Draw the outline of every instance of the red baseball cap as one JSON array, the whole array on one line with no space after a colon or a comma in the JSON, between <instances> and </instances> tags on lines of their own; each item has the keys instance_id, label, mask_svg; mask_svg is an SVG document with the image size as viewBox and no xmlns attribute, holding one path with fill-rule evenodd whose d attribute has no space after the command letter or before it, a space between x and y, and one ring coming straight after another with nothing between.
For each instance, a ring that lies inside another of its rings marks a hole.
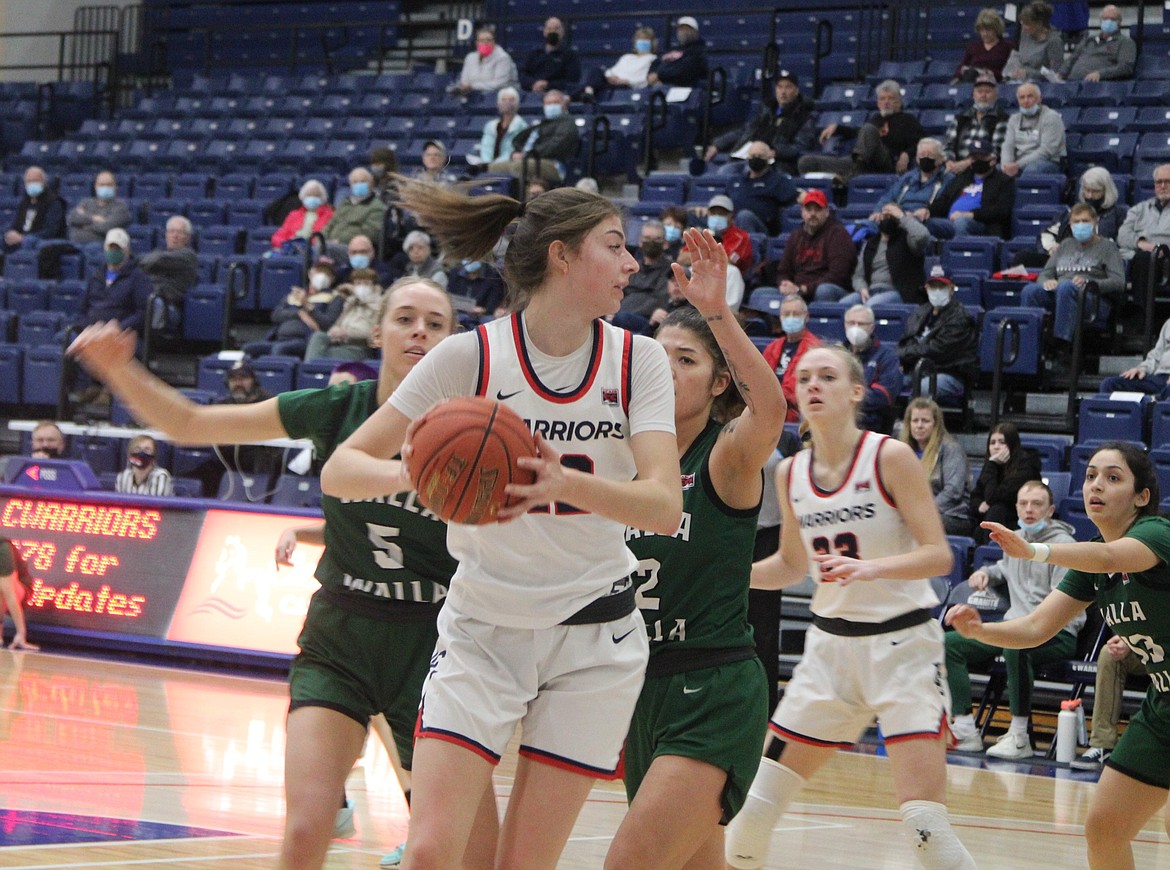
<instances>
[{"instance_id":1,"label":"red baseball cap","mask_svg":"<svg viewBox=\"0 0 1170 870\"><path fill-rule=\"evenodd\" d=\"M802 206L808 206L815 205L824 208L828 207L827 199L825 193L819 189L813 189L806 193L801 203Z\"/></svg>"}]
</instances>

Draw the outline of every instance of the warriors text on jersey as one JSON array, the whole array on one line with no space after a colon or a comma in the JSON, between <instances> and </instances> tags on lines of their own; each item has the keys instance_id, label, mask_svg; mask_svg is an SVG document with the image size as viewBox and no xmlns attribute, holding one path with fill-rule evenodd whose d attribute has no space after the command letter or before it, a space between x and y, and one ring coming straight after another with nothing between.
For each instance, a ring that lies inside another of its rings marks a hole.
<instances>
[{"instance_id":1,"label":"warriors text on jersey","mask_svg":"<svg viewBox=\"0 0 1170 870\"><path fill-rule=\"evenodd\" d=\"M940 604L928 580L891 580L882 578L843 586L822 579L812 555L835 553L856 559L869 559L902 554L915 548L916 543L881 479L878 463L880 449L887 436L863 431L843 482L833 491L824 491L811 479L815 448L797 453L790 462L787 480L788 500L800 526L801 538L810 557L809 569L817 584L810 609L818 616L861 622L882 622L914 610L934 607Z\"/></svg>"},{"instance_id":2,"label":"warriors text on jersey","mask_svg":"<svg viewBox=\"0 0 1170 870\"><path fill-rule=\"evenodd\" d=\"M521 314L480 325L476 332L450 337L425 356L389 400L394 407L413 420L442 399L471 394L489 397L513 409L560 454L563 465L619 481L631 481L637 474L629 438L644 431L674 432L671 377L664 350L655 342L595 320L590 340L563 358L544 354L529 341ZM554 625L628 581L636 562L623 541L624 526L616 522L564 503L531 510L527 515L507 523L478 526L450 524L447 544L460 564L451 587L451 597L461 613L496 625L535 629Z\"/></svg>"},{"instance_id":3,"label":"warriors text on jersey","mask_svg":"<svg viewBox=\"0 0 1170 870\"><path fill-rule=\"evenodd\" d=\"M682 457L683 519L674 536L656 535L632 528L626 530L627 543L639 561L635 581L638 587L638 604L645 619L653 656L666 649L752 647L752 634L747 618L748 587L759 506L741 511L727 506L717 495L709 475L708 460L723 426L711 420Z\"/></svg>"},{"instance_id":4,"label":"warriors text on jersey","mask_svg":"<svg viewBox=\"0 0 1170 870\"><path fill-rule=\"evenodd\" d=\"M1147 571L1132 573L1089 573L1073 570L1067 572L1058 589L1081 601L1096 601L1108 625L1122 638L1145 667L1151 678L1153 690L1164 697L1170 697L1170 552L1170 520L1157 516L1140 517L1130 528L1124 536L1140 541L1159 559L1159 564Z\"/></svg>"},{"instance_id":5,"label":"warriors text on jersey","mask_svg":"<svg viewBox=\"0 0 1170 870\"><path fill-rule=\"evenodd\" d=\"M417 501L414 491L360 501L345 501L326 495L321 501L326 520L325 551L314 574L324 588L392 613L401 602L436 603L442 600L456 564L446 549L446 525ZM365 380L357 383L283 393L277 399L282 424L291 437L312 439L318 456L324 459L377 409L377 380Z\"/></svg>"}]
</instances>

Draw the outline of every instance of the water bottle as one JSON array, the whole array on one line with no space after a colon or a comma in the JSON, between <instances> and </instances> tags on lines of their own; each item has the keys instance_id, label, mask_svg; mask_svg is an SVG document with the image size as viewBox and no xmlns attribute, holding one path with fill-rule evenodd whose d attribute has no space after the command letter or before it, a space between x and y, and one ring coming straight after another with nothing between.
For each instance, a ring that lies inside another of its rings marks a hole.
<instances>
[{"instance_id":1,"label":"water bottle","mask_svg":"<svg viewBox=\"0 0 1170 870\"><path fill-rule=\"evenodd\" d=\"M1056 737L1056 758L1057 762L1066 764L1072 762L1076 754L1078 717L1077 710L1081 703L1079 699L1063 701L1058 715Z\"/></svg>"}]
</instances>

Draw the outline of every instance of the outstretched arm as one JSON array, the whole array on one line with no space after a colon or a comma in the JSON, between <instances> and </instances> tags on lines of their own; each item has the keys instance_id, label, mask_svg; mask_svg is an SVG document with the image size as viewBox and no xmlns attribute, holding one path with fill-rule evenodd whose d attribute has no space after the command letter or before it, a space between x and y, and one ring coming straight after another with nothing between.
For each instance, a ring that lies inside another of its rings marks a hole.
<instances>
[{"instance_id":1,"label":"outstretched arm","mask_svg":"<svg viewBox=\"0 0 1170 870\"><path fill-rule=\"evenodd\" d=\"M1149 570L1160 564L1160 559L1146 544L1135 538L1123 537L1110 542L1074 542L1039 546L1048 547L1047 562L1089 573L1135 573ZM1036 545L1026 541L1018 534L996 522L984 522L980 525L989 531L991 539L1002 547L1006 555L1030 560L1036 553Z\"/></svg>"},{"instance_id":2,"label":"outstretched arm","mask_svg":"<svg viewBox=\"0 0 1170 870\"><path fill-rule=\"evenodd\" d=\"M344 442L336 448L322 470L321 481L323 492L339 498L366 499L410 489L412 485L403 462L391 458L402 452L404 459L409 458L409 445L403 446L412 421L387 401Z\"/></svg>"},{"instance_id":3,"label":"outstretched arm","mask_svg":"<svg viewBox=\"0 0 1170 870\"><path fill-rule=\"evenodd\" d=\"M787 488L788 470L792 460L787 458L777 466L775 473L775 488L782 515L780 547L777 552L753 564L751 575L751 588L769 590L783 589L801 582L809 573L808 557L799 532L799 522L788 499Z\"/></svg>"},{"instance_id":4,"label":"outstretched arm","mask_svg":"<svg viewBox=\"0 0 1170 870\"><path fill-rule=\"evenodd\" d=\"M946 624L953 625L960 635L1002 648L1027 649L1039 646L1053 637L1082 612L1091 603L1076 599L1059 590L1053 590L1038 607L1024 617L1000 622L984 623L977 609L967 604L956 605L947 612L945 619Z\"/></svg>"}]
</instances>

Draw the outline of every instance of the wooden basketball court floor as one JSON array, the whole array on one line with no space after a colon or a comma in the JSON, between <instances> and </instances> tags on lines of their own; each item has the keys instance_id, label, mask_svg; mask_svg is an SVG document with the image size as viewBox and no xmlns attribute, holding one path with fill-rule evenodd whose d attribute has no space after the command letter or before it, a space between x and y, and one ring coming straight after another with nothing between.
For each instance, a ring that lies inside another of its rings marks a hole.
<instances>
[{"instance_id":1,"label":"wooden basketball court floor","mask_svg":"<svg viewBox=\"0 0 1170 870\"><path fill-rule=\"evenodd\" d=\"M282 769L285 686L280 681L38 652L0 651L0 867L5 868L263 868L274 866L282 822ZM983 869L1085 867L1081 826L1095 777L1042 764L997 763L966 756L949 765L950 806L957 831ZM768 868L910 868L917 866L902 838L886 760L871 753L841 753L807 788L774 832ZM335 842L325 866L338 870L376 867L379 856L405 838L408 815L383 749L372 739L347 784L356 806L357 836ZM619 785L598 783L584 809L560 865L565 868L599 868L626 806ZM1170 846L1157 818L1144 829L1135 848L1139 867L1170 867ZM501 804L507 799L515 755L508 753L494 779Z\"/></svg>"}]
</instances>

